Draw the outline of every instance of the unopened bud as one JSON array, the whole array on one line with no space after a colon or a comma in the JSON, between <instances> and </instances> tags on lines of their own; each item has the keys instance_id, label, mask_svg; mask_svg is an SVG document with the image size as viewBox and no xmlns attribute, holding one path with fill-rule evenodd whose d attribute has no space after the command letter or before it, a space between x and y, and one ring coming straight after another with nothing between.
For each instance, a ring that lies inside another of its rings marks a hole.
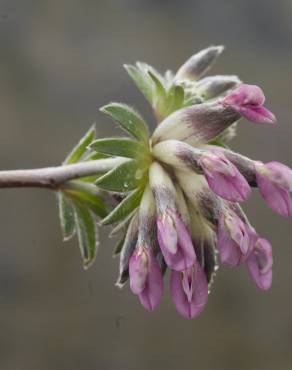
<instances>
[{"instance_id":1,"label":"unopened bud","mask_svg":"<svg viewBox=\"0 0 292 370\"><path fill-rule=\"evenodd\" d=\"M179 69L176 74L175 79L178 80L196 80L203 76L209 69L213 64L217 58L222 52L225 48L222 46L211 46L205 49L204 49L190 57Z\"/></svg>"},{"instance_id":2,"label":"unopened bud","mask_svg":"<svg viewBox=\"0 0 292 370\"><path fill-rule=\"evenodd\" d=\"M211 99L216 97L224 93L240 84L241 82L237 76L216 75L214 76L206 77L196 83L196 92L200 95L205 99Z\"/></svg>"}]
</instances>

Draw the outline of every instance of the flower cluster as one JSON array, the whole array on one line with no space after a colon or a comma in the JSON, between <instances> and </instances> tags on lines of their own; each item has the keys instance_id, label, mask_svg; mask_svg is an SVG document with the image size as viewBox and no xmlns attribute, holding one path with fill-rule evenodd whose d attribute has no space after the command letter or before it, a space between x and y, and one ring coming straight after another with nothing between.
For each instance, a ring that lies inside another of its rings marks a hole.
<instances>
[{"instance_id":1,"label":"flower cluster","mask_svg":"<svg viewBox=\"0 0 292 370\"><path fill-rule=\"evenodd\" d=\"M200 314L207 303L209 290L218 266L218 260L224 265L231 267L246 266L251 277L258 287L265 290L271 287L273 258L270 243L256 232L239 205L250 196L252 187L257 187L268 206L281 215L287 217L292 215L292 202L290 196L292 189L292 170L283 164L276 162L264 163L250 159L228 149L226 144L234 135L236 122L242 117L256 124L275 124L275 117L264 105L265 96L258 86L244 84L235 76L219 76L203 77L223 49L215 46L201 51L190 58L175 74L169 71L163 76L152 67L140 62L135 66L125 66L128 72L153 107L158 124L151 137L147 138L147 130L141 127L135 131L131 126L125 127L135 138L135 151L129 139L123 141L123 156L133 158L127 164L126 185L125 195L113 215L106 218L104 223L116 222L118 218L120 222L113 232L124 230L124 235L117 251L120 255L120 272L117 284L122 287L129 277L130 288L147 310L153 311L161 301L164 288L164 274L169 268L171 297L178 312L186 318L193 318ZM109 105L102 110L123 124L123 119L116 114L121 105ZM142 118L133 111L128 122L141 124ZM96 182L103 188L110 175L106 175ZM101 143L94 143L93 148L101 151ZM128 209L123 217L117 216L124 209Z\"/></svg>"}]
</instances>

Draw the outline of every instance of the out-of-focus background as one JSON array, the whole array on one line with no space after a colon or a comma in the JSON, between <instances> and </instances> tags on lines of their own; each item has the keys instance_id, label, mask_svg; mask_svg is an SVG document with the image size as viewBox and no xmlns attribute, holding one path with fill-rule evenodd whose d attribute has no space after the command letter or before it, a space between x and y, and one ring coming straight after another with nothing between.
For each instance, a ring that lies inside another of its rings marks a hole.
<instances>
[{"instance_id":1,"label":"out-of-focus background","mask_svg":"<svg viewBox=\"0 0 292 370\"><path fill-rule=\"evenodd\" d=\"M211 44L225 44L227 48L212 72L219 74L238 74L245 82L258 84L265 90L268 107L278 116L279 126L266 128L242 121L232 147L256 159L282 161L292 166L292 48L292 2L259 0L229 1L97 0L52 0L32 1L0 0L0 169L25 168L59 164L94 120L101 135L118 134L118 129L98 111L98 107L110 101L123 101L137 107L153 127L154 123L149 107L123 70L122 64L142 60L154 65L160 70L175 69L194 52ZM83 272L76 239L63 245L58 222L55 195L45 190L16 189L0 191L0 370L98 369L102 370L187 369L209 370L287 370L292 368L292 235L291 220L282 219L267 208L256 193L244 208L258 231L272 242L274 249L274 281L272 289L267 293L257 290L244 269L236 270L220 269L205 311L197 320L187 321L178 316L166 291L164 302L153 314L147 314L126 286L122 292L114 286L118 261L111 258L114 241L103 231L98 260L89 271Z\"/></svg>"}]
</instances>

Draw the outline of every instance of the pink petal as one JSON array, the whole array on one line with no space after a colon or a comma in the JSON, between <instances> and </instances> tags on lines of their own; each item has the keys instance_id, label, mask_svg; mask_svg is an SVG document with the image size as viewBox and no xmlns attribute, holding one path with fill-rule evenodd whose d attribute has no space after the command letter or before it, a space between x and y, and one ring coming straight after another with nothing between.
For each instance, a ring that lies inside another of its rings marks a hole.
<instances>
[{"instance_id":1,"label":"pink petal","mask_svg":"<svg viewBox=\"0 0 292 370\"><path fill-rule=\"evenodd\" d=\"M257 285L261 289L266 290L270 288L272 283L272 269L273 261L272 252L272 248L270 244L267 240L260 238L257 243L257 246L251 254L246 261L247 267L252 278Z\"/></svg>"},{"instance_id":2,"label":"pink petal","mask_svg":"<svg viewBox=\"0 0 292 370\"><path fill-rule=\"evenodd\" d=\"M241 84L238 88L234 90L224 98L222 102L223 106L227 107L229 106L246 118L252 122L257 123L266 123L271 124L276 122L275 115L263 106L265 99L263 92L258 86L253 85Z\"/></svg>"},{"instance_id":3,"label":"pink petal","mask_svg":"<svg viewBox=\"0 0 292 370\"><path fill-rule=\"evenodd\" d=\"M161 301L163 293L163 279L159 264L154 255L152 250L149 248L148 258L149 256L149 271L146 282L144 290L139 294L139 298L142 305L149 311L153 311Z\"/></svg>"},{"instance_id":4,"label":"pink petal","mask_svg":"<svg viewBox=\"0 0 292 370\"><path fill-rule=\"evenodd\" d=\"M233 177L229 177L218 172L211 173L213 177L206 175L206 179L212 191L224 199L235 202L240 202L244 201L248 198L251 193L251 189L248 183L244 177L240 173L236 168L236 175Z\"/></svg>"},{"instance_id":5,"label":"pink petal","mask_svg":"<svg viewBox=\"0 0 292 370\"><path fill-rule=\"evenodd\" d=\"M274 114L270 111L264 107L260 106L254 106L250 105L252 106L244 106L239 108L238 111L241 115L250 121L256 123L270 124L274 124L276 122L276 118Z\"/></svg>"},{"instance_id":6,"label":"pink petal","mask_svg":"<svg viewBox=\"0 0 292 370\"><path fill-rule=\"evenodd\" d=\"M265 100L265 97L263 92L261 88L255 85L241 84L238 88L234 89L231 93L226 96L223 101L225 105L233 106L252 105L256 106L263 105Z\"/></svg>"},{"instance_id":7,"label":"pink petal","mask_svg":"<svg viewBox=\"0 0 292 370\"><path fill-rule=\"evenodd\" d=\"M262 173L256 170L256 177L257 183L260 193L265 200L268 206L276 212L285 217L288 217L292 215L292 201L288 191L278 186L269 179L266 174L262 174Z\"/></svg>"},{"instance_id":8,"label":"pink petal","mask_svg":"<svg viewBox=\"0 0 292 370\"><path fill-rule=\"evenodd\" d=\"M176 223L178 238L178 242L184 252L185 256L186 257L188 261L188 265L192 265L196 262L196 257L194 247L189 233L185 225L179 216L178 215L176 219Z\"/></svg>"},{"instance_id":9,"label":"pink petal","mask_svg":"<svg viewBox=\"0 0 292 370\"><path fill-rule=\"evenodd\" d=\"M175 253L170 253L169 249L165 243L165 238L162 238L161 233L158 233L158 240L162 254L163 254L166 264L172 269L177 271L181 271L186 269L190 267L195 263L196 257L193 244L189 234L184 224L177 213L175 216L175 225L177 233L178 242L177 247Z\"/></svg>"},{"instance_id":10,"label":"pink petal","mask_svg":"<svg viewBox=\"0 0 292 370\"><path fill-rule=\"evenodd\" d=\"M134 251L130 259L129 264L129 269L130 285L131 289L134 294L140 294L144 289L148 273L148 257L143 246L142 248L138 247Z\"/></svg>"},{"instance_id":11,"label":"pink petal","mask_svg":"<svg viewBox=\"0 0 292 370\"><path fill-rule=\"evenodd\" d=\"M241 260L241 255L242 255L237 243L233 240L230 237L227 233L224 226L223 222L219 222L218 233L218 249L221 262L221 263L226 265L230 267L235 267L239 265Z\"/></svg>"},{"instance_id":12,"label":"pink petal","mask_svg":"<svg viewBox=\"0 0 292 370\"><path fill-rule=\"evenodd\" d=\"M176 253L177 249L177 233L175 225L175 221L174 219L175 215L173 216L166 211L162 216L163 217L158 217L157 222L158 235L163 242L163 244L168 252L173 254Z\"/></svg>"},{"instance_id":13,"label":"pink petal","mask_svg":"<svg viewBox=\"0 0 292 370\"><path fill-rule=\"evenodd\" d=\"M225 199L230 201L239 202L243 201L247 199L251 192L250 186L244 177L234 165L226 158L222 152L218 151L212 152L203 153L200 158L198 162L204 171L206 179L211 189L218 195Z\"/></svg>"},{"instance_id":14,"label":"pink petal","mask_svg":"<svg viewBox=\"0 0 292 370\"><path fill-rule=\"evenodd\" d=\"M269 177L271 181L277 184L278 184L285 189L289 191L292 191L292 169L285 165L279 162L273 161L268 163L267 162L264 166L269 170Z\"/></svg>"},{"instance_id":15,"label":"pink petal","mask_svg":"<svg viewBox=\"0 0 292 370\"><path fill-rule=\"evenodd\" d=\"M234 267L239 265L243 261L247 258L253 249L258 237L254 229L249 225L244 223L236 214L232 213L231 214L222 216L219 221L218 230L218 247L220 258L222 263L230 267Z\"/></svg>"},{"instance_id":16,"label":"pink petal","mask_svg":"<svg viewBox=\"0 0 292 370\"><path fill-rule=\"evenodd\" d=\"M179 314L188 319L191 319L199 315L203 310L207 302L208 298L208 285L206 277L199 263L196 263L193 268L193 272L192 277L193 281L191 283L193 291L191 297L185 293L183 286L183 272L172 271L170 279L170 286L172 299Z\"/></svg>"}]
</instances>

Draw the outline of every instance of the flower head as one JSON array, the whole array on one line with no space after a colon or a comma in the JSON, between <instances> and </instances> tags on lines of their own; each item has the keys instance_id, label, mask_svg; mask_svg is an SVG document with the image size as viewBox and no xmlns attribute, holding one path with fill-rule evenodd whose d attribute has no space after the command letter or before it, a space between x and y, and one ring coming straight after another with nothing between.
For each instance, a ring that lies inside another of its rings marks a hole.
<instances>
[{"instance_id":1,"label":"flower head","mask_svg":"<svg viewBox=\"0 0 292 370\"><path fill-rule=\"evenodd\" d=\"M239 205L248 198L253 187L258 187L261 194L271 208L284 216L292 216L292 201L289 194L292 189L292 170L276 161L264 164L241 155L227 148L227 141L234 137L236 123L242 116L255 123L275 123L275 116L263 106L265 98L261 89L257 86L244 84L235 76L212 76L202 78L223 50L220 46L212 46L194 55L175 72L162 74L143 62L126 68L129 74L151 105L158 124L150 138L144 119L130 107L120 104L111 104L101 109L116 121L131 135L132 139L109 139L97 140L90 145L100 154L128 158L125 162L97 179L96 184L103 189L111 191L118 200L118 204L102 222L106 224L117 223L115 229L123 232L120 250L120 274L117 285L122 286L129 277L131 290L147 310L152 311L160 302L163 289L163 276L166 270L170 270L170 289L173 302L178 312L186 318L193 318L201 313L207 302L209 289L218 268L217 254L222 265L233 267L245 264L252 278L261 289L268 289L272 281L272 252L269 242L258 235Z\"/></svg>"}]
</instances>

